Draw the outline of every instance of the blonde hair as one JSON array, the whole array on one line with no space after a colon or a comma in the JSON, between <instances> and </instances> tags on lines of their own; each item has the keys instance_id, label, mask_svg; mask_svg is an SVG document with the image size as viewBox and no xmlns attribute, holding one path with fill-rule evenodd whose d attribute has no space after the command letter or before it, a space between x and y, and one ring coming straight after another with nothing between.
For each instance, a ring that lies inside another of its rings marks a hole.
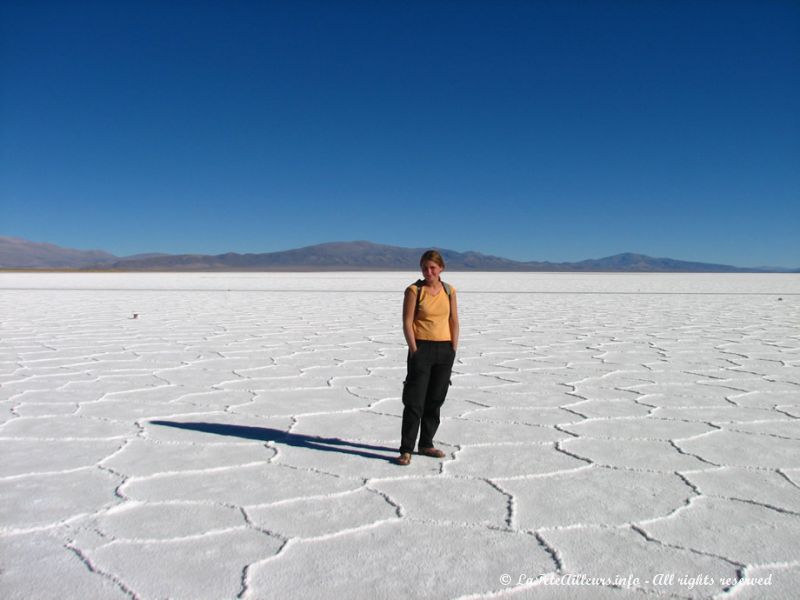
<instances>
[{"instance_id":1,"label":"blonde hair","mask_svg":"<svg viewBox=\"0 0 800 600\"><path fill-rule=\"evenodd\" d=\"M442 256L438 251L434 250L428 250L421 256L420 261L420 266L421 268L426 261L432 261L439 265L443 270L446 268L444 260Z\"/></svg>"}]
</instances>

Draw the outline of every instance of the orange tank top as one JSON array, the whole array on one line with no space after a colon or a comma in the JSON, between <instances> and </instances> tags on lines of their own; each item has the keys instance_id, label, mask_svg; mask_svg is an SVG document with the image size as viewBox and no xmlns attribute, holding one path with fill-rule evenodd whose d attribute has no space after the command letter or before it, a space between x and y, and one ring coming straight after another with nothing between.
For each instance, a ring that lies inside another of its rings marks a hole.
<instances>
[{"instance_id":1,"label":"orange tank top","mask_svg":"<svg viewBox=\"0 0 800 600\"><path fill-rule=\"evenodd\" d=\"M415 339L433 341L451 341L451 335L449 323L450 309L450 298L443 287L436 295L430 294L424 286L421 290L421 298L418 311L413 323ZM406 289L411 290L415 305L418 288L413 284ZM451 286L451 294L455 292L455 288Z\"/></svg>"}]
</instances>

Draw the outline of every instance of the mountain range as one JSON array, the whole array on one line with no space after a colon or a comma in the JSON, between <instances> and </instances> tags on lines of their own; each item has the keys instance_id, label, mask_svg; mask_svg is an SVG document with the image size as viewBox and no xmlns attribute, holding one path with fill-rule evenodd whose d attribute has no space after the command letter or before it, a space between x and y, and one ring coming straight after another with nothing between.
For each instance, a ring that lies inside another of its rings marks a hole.
<instances>
[{"instance_id":1,"label":"mountain range","mask_svg":"<svg viewBox=\"0 0 800 600\"><path fill-rule=\"evenodd\" d=\"M367 241L331 242L278 252L251 254L228 253L219 255L173 254L140 254L122 258L101 250L79 250L17 238L0 236L0 269L31 270L179 271L336 271L359 270L367 271L416 270L420 254L429 248L410 248L377 244ZM471 251L461 252L439 248L450 270L463 271L610 272L719 272L724 273L747 272L800 272L800 269L786 269L770 267L750 268L651 257L640 254L625 253L603 258L563 263L531 261L518 261Z\"/></svg>"}]
</instances>

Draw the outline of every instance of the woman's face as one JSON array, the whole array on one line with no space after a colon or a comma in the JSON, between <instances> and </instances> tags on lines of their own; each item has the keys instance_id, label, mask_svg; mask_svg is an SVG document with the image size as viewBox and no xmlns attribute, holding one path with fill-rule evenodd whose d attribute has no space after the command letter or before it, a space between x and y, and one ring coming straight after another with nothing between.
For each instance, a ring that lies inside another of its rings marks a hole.
<instances>
[{"instance_id":1,"label":"woman's face","mask_svg":"<svg viewBox=\"0 0 800 600\"><path fill-rule=\"evenodd\" d=\"M437 281L442 270L441 266L432 260L427 260L422 263L421 267L421 271L423 276L427 282L432 282Z\"/></svg>"}]
</instances>

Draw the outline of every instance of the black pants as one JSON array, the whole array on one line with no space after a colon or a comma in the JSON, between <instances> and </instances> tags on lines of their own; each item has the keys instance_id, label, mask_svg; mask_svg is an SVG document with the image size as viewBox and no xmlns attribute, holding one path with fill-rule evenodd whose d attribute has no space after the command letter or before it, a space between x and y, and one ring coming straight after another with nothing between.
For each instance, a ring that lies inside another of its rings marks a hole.
<instances>
[{"instance_id":1,"label":"black pants","mask_svg":"<svg viewBox=\"0 0 800 600\"><path fill-rule=\"evenodd\" d=\"M440 409L446 397L449 385L455 354L451 342L447 341L441 342L418 340L417 351L407 359L407 376L404 386L402 399L404 407L402 425L400 453L413 453L419 431L419 448L433 448L433 439L440 422Z\"/></svg>"}]
</instances>

